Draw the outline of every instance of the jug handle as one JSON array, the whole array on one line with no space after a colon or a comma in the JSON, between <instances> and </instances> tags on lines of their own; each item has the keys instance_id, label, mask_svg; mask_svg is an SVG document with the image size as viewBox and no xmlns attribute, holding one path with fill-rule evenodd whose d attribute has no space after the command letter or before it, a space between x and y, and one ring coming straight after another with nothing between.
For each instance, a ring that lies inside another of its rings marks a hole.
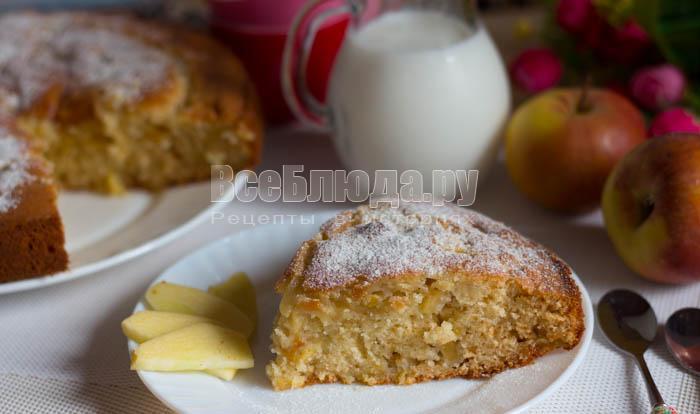
<instances>
[{"instance_id":1,"label":"jug handle","mask_svg":"<svg viewBox=\"0 0 700 414\"><path fill-rule=\"evenodd\" d=\"M343 0L342 5L334 6L320 12L309 20L309 15L323 3L330 1L337 2L337 0L312 0L307 2L294 19L287 36L283 55L281 76L283 93L287 103L296 118L305 123L326 129L331 127L330 112L329 108L313 96L309 89L306 79L306 71L311 50L318 30L328 18L351 12L351 8Z\"/></svg>"}]
</instances>

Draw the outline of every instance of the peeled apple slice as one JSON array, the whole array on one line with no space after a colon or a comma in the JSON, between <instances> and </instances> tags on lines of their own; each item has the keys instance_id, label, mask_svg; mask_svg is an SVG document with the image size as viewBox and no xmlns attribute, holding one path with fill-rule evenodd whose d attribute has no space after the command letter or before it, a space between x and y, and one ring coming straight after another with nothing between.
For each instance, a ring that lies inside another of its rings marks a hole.
<instances>
[{"instance_id":1,"label":"peeled apple slice","mask_svg":"<svg viewBox=\"0 0 700 414\"><path fill-rule=\"evenodd\" d=\"M234 330L210 323L197 323L157 337L143 343L132 353L131 369L135 370L158 371L186 371L232 369L246 369L254 366L253 356L245 337Z\"/></svg>"},{"instance_id":2,"label":"peeled apple slice","mask_svg":"<svg viewBox=\"0 0 700 414\"><path fill-rule=\"evenodd\" d=\"M236 272L229 279L219 284L215 285L209 287L208 292L235 305L253 321L257 321L257 307L255 290L246 273L242 272Z\"/></svg>"},{"instance_id":3,"label":"peeled apple slice","mask_svg":"<svg viewBox=\"0 0 700 414\"><path fill-rule=\"evenodd\" d=\"M130 339L138 343L141 343L162 335L197 323L208 322L214 322L213 320L199 316L180 313L146 310L134 314L122 321L121 326L124 334Z\"/></svg>"},{"instance_id":4,"label":"peeled apple slice","mask_svg":"<svg viewBox=\"0 0 700 414\"><path fill-rule=\"evenodd\" d=\"M254 328L253 322L240 310L233 304L216 296L191 287L165 282L161 282L149 288L145 296L148 305L155 310L199 316L215 320L241 333L247 337L251 334Z\"/></svg>"}]
</instances>

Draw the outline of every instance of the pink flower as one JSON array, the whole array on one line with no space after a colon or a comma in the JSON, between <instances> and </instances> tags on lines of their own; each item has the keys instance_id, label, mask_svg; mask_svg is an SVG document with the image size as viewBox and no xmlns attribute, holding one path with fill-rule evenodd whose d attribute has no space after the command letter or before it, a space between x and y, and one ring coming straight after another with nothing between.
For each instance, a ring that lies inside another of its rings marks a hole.
<instances>
[{"instance_id":1,"label":"pink flower","mask_svg":"<svg viewBox=\"0 0 700 414\"><path fill-rule=\"evenodd\" d=\"M630 85L631 94L638 103L645 108L651 110L658 110L679 102L683 96L686 82L683 74L676 66L669 64L664 64L656 66L643 68L636 73L631 80Z\"/></svg>"},{"instance_id":2,"label":"pink flower","mask_svg":"<svg viewBox=\"0 0 700 414\"><path fill-rule=\"evenodd\" d=\"M692 113L680 107L676 107L667 110L657 115L652 121L649 131L649 136L654 137L676 132L679 133L700 133L700 121L694 117Z\"/></svg>"},{"instance_id":3,"label":"pink flower","mask_svg":"<svg viewBox=\"0 0 700 414\"><path fill-rule=\"evenodd\" d=\"M604 40L600 42L600 47L598 51L603 58L615 62L628 64L635 62L651 44L651 39L644 29L635 20L629 20L621 26L617 27L609 26L603 36Z\"/></svg>"},{"instance_id":4,"label":"pink flower","mask_svg":"<svg viewBox=\"0 0 700 414\"><path fill-rule=\"evenodd\" d=\"M596 13L590 0L560 0L556 8L556 20L563 29L572 33L580 33L586 30L590 19Z\"/></svg>"},{"instance_id":5,"label":"pink flower","mask_svg":"<svg viewBox=\"0 0 700 414\"><path fill-rule=\"evenodd\" d=\"M643 28L634 20L630 19L625 23L617 29L615 33L618 40L625 42L631 42L637 44L649 44L650 40L649 36Z\"/></svg>"},{"instance_id":6,"label":"pink flower","mask_svg":"<svg viewBox=\"0 0 700 414\"><path fill-rule=\"evenodd\" d=\"M511 76L515 84L522 89L530 93L538 92L551 87L557 84L561 78L562 74L562 65L559 59L551 50L544 48L538 49L529 49L522 52L512 63L510 67Z\"/></svg>"}]
</instances>

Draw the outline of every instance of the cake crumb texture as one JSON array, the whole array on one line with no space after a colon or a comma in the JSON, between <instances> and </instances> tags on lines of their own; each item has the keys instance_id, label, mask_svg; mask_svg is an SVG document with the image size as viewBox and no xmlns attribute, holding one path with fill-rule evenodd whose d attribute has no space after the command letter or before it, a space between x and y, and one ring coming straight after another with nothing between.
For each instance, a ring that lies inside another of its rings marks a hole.
<instances>
[{"instance_id":1,"label":"cake crumb texture","mask_svg":"<svg viewBox=\"0 0 700 414\"><path fill-rule=\"evenodd\" d=\"M536 358L558 348L571 349L577 345L584 330L581 297L568 266L547 249L525 238L506 226L473 211L453 206L436 207L425 204L403 203L399 209L382 206L375 209L364 206L343 213L323 225L319 234L301 246L277 287L282 297L272 334L272 350L276 357L266 368L274 389L281 390L319 383L410 384L426 380L455 377L480 378L530 363Z\"/></svg>"}]
</instances>

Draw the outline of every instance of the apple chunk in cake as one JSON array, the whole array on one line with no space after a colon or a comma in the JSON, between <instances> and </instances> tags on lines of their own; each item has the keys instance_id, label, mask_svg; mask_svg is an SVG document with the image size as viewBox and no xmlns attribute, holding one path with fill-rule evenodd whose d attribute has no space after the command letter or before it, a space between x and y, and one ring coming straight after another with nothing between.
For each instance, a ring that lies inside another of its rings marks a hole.
<instances>
[{"instance_id":1,"label":"apple chunk in cake","mask_svg":"<svg viewBox=\"0 0 700 414\"><path fill-rule=\"evenodd\" d=\"M267 373L275 389L282 390L318 383L409 384L427 380L459 376L471 378L482 377L529 363L539 356L558 348L571 349L579 343L584 327L580 294L567 265L546 249L503 225L475 212L454 206L436 207L424 204L404 203L401 208L363 206L343 213L324 224L316 237L303 243L277 286L282 298L272 334L272 350L277 356L267 367Z\"/></svg>"}]
</instances>

